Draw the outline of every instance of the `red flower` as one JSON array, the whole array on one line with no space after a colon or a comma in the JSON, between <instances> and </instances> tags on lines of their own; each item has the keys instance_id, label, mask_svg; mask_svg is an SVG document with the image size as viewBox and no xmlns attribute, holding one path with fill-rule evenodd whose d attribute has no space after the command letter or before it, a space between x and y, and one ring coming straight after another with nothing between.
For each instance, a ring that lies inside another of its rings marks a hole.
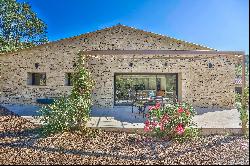
<instances>
[{"instance_id":1,"label":"red flower","mask_svg":"<svg viewBox=\"0 0 250 166\"><path fill-rule=\"evenodd\" d=\"M150 131L150 127L146 125L145 127L144 125L144 131L146 132Z\"/></svg>"},{"instance_id":2,"label":"red flower","mask_svg":"<svg viewBox=\"0 0 250 166\"><path fill-rule=\"evenodd\" d=\"M168 115L166 114L162 117L161 122L163 123L168 121L169 119Z\"/></svg>"},{"instance_id":3,"label":"red flower","mask_svg":"<svg viewBox=\"0 0 250 166\"><path fill-rule=\"evenodd\" d=\"M150 121L148 120L146 120L145 123L146 126L150 125Z\"/></svg>"},{"instance_id":4,"label":"red flower","mask_svg":"<svg viewBox=\"0 0 250 166\"><path fill-rule=\"evenodd\" d=\"M148 113L145 115L148 119L149 118L149 114Z\"/></svg>"},{"instance_id":5,"label":"red flower","mask_svg":"<svg viewBox=\"0 0 250 166\"><path fill-rule=\"evenodd\" d=\"M160 130L163 131L164 129L164 125L161 123L159 123L160 127Z\"/></svg>"},{"instance_id":6,"label":"red flower","mask_svg":"<svg viewBox=\"0 0 250 166\"><path fill-rule=\"evenodd\" d=\"M157 126L158 123L154 121L153 123L152 121L152 124L154 127Z\"/></svg>"},{"instance_id":7,"label":"red flower","mask_svg":"<svg viewBox=\"0 0 250 166\"><path fill-rule=\"evenodd\" d=\"M184 128L182 124L178 124L178 127L177 125L176 130L177 134L181 135L182 134L184 133Z\"/></svg>"},{"instance_id":8,"label":"red flower","mask_svg":"<svg viewBox=\"0 0 250 166\"><path fill-rule=\"evenodd\" d=\"M162 106L161 105L158 101L155 106L156 109L158 109Z\"/></svg>"},{"instance_id":9,"label":"red flower","mask_svg":"<svg viewBox=\"0 0 250 166\"><path fill-rule=\"evenodd\" d=\"M181 106L180 108L179 106L178 113L180 113L184 112L184 110Z\"/></svg>"},{"instance_id":10,"label":"red flower","mask_svg":"<svg viewBox=\"0 0 250 166\"><path fill-rule=\"evenodd\" d=\"M157 108L154 106L149 106L149 111L154 110Z\"/></svg>"}]
</instances>

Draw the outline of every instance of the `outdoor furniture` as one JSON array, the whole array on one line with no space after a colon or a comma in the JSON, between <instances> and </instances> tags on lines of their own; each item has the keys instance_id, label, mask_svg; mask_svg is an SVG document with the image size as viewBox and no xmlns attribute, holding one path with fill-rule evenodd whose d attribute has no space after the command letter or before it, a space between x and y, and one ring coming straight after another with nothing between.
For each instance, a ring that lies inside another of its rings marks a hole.
<instances>
[{"instance_id":1,"label":"outdoor furniture","mask_svg":"<svg viewBox=\"0 0 250 166\"><path fill-rule=\"evenodd\" d=\"M153 99L157 102L158 102L162 103L160 104L163 105L163 100L164 100L163 96L157 96Z\"/></svg>"},{"instance_id":2,"label":"outdoor furniture","mask_svg":"<svg viewBox=\"0 0 250 166\"><path fill-rule=\"evenodd\" d=\"M140 115L140 113L142 113L144 118L147 106L155 106L157 102L159 102L163 108L166 105L164 104L172 103L171 97L169 98L168 98L163 95L163 91L155 94L157 94L157 96L152 96L152 93L150 97L147 95L146 95L145 91L134 91L134 93L131 93L130 100L131 98L132 104L131 102L132 110L132 114L134 111L134 107L137 107ZM173 93L172 92L167 94L171 95L172 97ZM147 92L152 92L151 90ZM164 93L165 95L165 92Z\"/></svg>"},{"instance_id":3,"label":"outdoor furniture","mask_svg":"<svg viewBox=\"0 0 250 166\"><path fill-rule=\"evenodd\" d=\"M155 106L158 101L161 105L162 107L166 106L164 105L170 102L166 101L164 97L162 96L156 96L154 97L153 97L149 99L146 101L145 100L143 105L144 105L142 112L141 110L142 114L143 112L143 117L144 119L144 115L147 113L145 113L146 111L146 107L149 106Z\"/></svg>"},{"instance_id":4,"label":"outdoor furniture","mask_svg":"<svg viewBox=\"0 0 250 166\"><path fill-rule=\"evenodd\" d=\"M160 90L158 91L157 91L156 95L159 96L165 96L165 91L161 90Z\"/></svg>"},{"instance_id":5,"label":"outdoor furniture","mask_svg":"<svg viewBox=\"0 0 250 166\"><path fill-rule=\"evenodd\" d=\"M144 112L144 108L145 110L144 106L145 108L144 103L143 101L137 101L135 104L136 107L138 107L139 114Z\"/></svg>"},{"instance_id":6,"label":"outdoor furniture","mask_svg":"<svg viewBox=\"0 0 250 166\"><path fill-rule=\"evenodd\" d=\"M138 99L137 97L137 99L134 103L133 101L132 108L132 114L133 112L133 107L137 107L140 115L141 112L143 115L143 119L145 116L145 111L147 106L154 106L156 104L157 100L156 99L158 98L151 98L153 99L148 98L144 98Z\"/></svg>"},{"instance_id":7,"label":"outdoor furniture","mask_svg":"<svg viewBox=\"0 0 250 166\"><path fill-rule=\"evenodd\" d=\"M131 91L130 96L130 98L132 102L132 112L133 114L133 109L134 107L138 107L139 113L140 113L144 110L142 109L143 105L143 101L146 100L147 96L147 93L143 91L139 91L137 90L135 91Z\"/></svg>"},{"instance_id":8,"label":"outdoor furniture","mask_svg":"<svg viewBox=\"0 0 250 166\"><path fill-rule=\"evenodd\" d=\"M55 99L49 98L40 98L36 100L38 102L36 103L45 104L52 104L53 103Z\"/></svg>"}]
</instances>

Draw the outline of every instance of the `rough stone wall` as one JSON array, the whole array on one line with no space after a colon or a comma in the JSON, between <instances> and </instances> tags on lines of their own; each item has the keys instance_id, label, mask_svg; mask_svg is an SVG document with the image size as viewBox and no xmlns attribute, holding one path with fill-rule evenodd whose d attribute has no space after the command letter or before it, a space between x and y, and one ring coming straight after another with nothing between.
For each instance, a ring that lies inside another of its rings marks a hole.
<instances>
[{"instance_id":1,"label":"rough stone wall","mask_svg":"<svg viewBox=\"0 0 250 166\"><path fill-rule=\"evenodd\" d=\"M10 103L34 103L37 98L48 97L56 97L70 92L71 87L64 85L65 77L65 73L69 72L73 72L73 65L79 50L145 50L149 49L156 50L199 50L210 49L205 47L154 34L124 26L117 26L110 28L59 41L14 53L0 55L0 80L1 102ZM169 66L165 67L162 59L148 59L156 56L152 55L133 55L141 59L133 59L135 65L130 68L128 64L131 60L131 55L104 55L99 58L89 58L88 67L97 83L93 95L94 103L103 106L113 106L114 81L113 81L115 72L123 73L128 72L166 73L178 73L181 77L181 96L183 101L191 102L195 105L200 106L210 106L214 105L231 107L234 102L234 60L219 56L214 59L208 59L214 64L214 68L208 70L206 59L192 61L180 59L168 59ZM37 86L27 85L27 72L46 72L46 86ZM39 67L35 69L35 63L39 63ZM167 57L170 55L161 55Z\"/></svg>"},{"instance_id":2,"label":"rough stone wall","mask_svg":"<svg viewBox=\"0 0 250 166\"><path fill-rule=\"evenodd\" d=\"M234 69L234 59L223 57L219 55L215 58L211 58L211 55L202 55L202 59L197 58L191 59L168 59L168 57L174 56L175 57L179 55L134 55L133 58L126 55L104 55L97 58L91 58L88 63L90 71L98 83L93 94L95 103L100 105L111 106L114 102L114 74L117 73L178 73L179 79L178 92L181 100L191 103L195 106L206 107L217 107L232 108L234 103L234 80L235 76ZM207 67L209 62L213 64L212 68ZM133 62L133 67L128 66L130 62ZM168 66L164 66L165 62L167 62ZM182 55L180 57L184 57L187 55Z\"/></svg>"}]
</instances>

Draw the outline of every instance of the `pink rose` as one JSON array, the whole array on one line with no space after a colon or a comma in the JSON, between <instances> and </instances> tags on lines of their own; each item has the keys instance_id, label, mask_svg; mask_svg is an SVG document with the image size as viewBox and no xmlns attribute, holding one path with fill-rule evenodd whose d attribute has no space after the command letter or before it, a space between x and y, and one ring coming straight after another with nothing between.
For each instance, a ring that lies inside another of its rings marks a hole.
<instances>
[{"instance_id":1,"label":"pink rose","mask_svg":"<svg viewBox=\"0 0 250 166\"><path fill-rule=\"evenodd\" d=\"M164 115L161 120L161 122L164 122L162 123L169 121L169 119L168 115Z\"/></svg>"},{"instance_id":2,"label":"pink rose","mask_svg":"<svg viewBox=\"0 0 250 166\"><path fill-rule=\"evenodd\" d=\"M182 124L178 124L178 127L177 125L176 130L177 134L181 135L182 134L184 133L184 128Z\"/></svg>"},{"instance_id":3,"label":"pink rose","mask_svg":"<svg viewBox=\"0 0 250 166\"><path fill-rule=\"evenodd\" d=\"M149 106L149 110L152 111L150 110L155 110L157 108L154 106Z\"/></svg>"},{"instance_id":4,"label":"pink rose","mask_svg":"<svg viewBox=\"0 0 250 166\"><path fill-rule=\"evenodd\" d=\"M146 125L145 127L144 125L144 131L146 132L150 131L150 127Z\"/></svg>"},{"instance_id":5,"label":"pink rose","mask_svg":"<svg viewBox=\"0 0 250 166\"><path fill-rule=\"evenodd\" d=\"M156 109L158 109L162 106L161 105L158 101L155 106Z\"/></svg>"},{"instance_id":6,"label":"pink rose","mask_svg":"<svg viewBox=\"0 0 250 166\"><path fill-rule=\"evenodd\" d=\"M146 120L145 123L145 125L150 125L150 121L148 120Z\"/></svg>"},{"instance_id":7,"label":"pink rose","mask_svg":"<svg viewBox=\"0 0 250 166\"><path fill-rule=\"evenodd\" d=\"M163 131L164 129L164 125L161 123L159 123L160 127L160 130Z\"/></svg>"},{"instance_id":8,"label":"pink rose","mask_svg":"<svg viewBox=\"0 0 250 166\"><path fill-rule=\"evenodd\" d=\"M184 110L181 106L180 108L179 106L178 113L180 113L184 112Z\"/></svg>"},{"instance_id":9,"label":"pink rose","mask_svg":"<svg viewBox=\"0 0 250 166\"><path fill-rule=\"evenodd\" d=\"M154 121L153 123L152 121L152 124L154 127L157 126L158 123Z\"/></svg>"}]
</instances>

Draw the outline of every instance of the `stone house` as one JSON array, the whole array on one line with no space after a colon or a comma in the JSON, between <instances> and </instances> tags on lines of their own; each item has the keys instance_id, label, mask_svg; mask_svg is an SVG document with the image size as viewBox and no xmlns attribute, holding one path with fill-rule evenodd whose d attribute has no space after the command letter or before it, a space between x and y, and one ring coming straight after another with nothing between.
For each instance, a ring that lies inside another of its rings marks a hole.
<instances>
[{"instance_id":1,"label":"stone house","mask_svg":"<svg viewBox=\"0 0 250 166\"><path fill-rule=\"evenodd\" d=\"M239 60L238 54L243 56L244 52L218 51L204 46L149 32L118 24L111 27L77 36L60 40L31 48L5 54L0 54L0 77L1 103L36 103L37 99L42 98L58 97L69 93L72 87L72 75L78 52L88 57L86 66L91 73L96 83L94 88L92 97L95 105L107 107L112 107L115 105L122 105L129 101L129 93L131 89L135 89L145 94L153 93L156 95L161 92L167 100L174 96L179 100L191 103L195 106L210 107L214 106L223 107L233 107L235 100L235 87L234 83L235 77L235 65Z\"/></svg>"}]
</instances>

